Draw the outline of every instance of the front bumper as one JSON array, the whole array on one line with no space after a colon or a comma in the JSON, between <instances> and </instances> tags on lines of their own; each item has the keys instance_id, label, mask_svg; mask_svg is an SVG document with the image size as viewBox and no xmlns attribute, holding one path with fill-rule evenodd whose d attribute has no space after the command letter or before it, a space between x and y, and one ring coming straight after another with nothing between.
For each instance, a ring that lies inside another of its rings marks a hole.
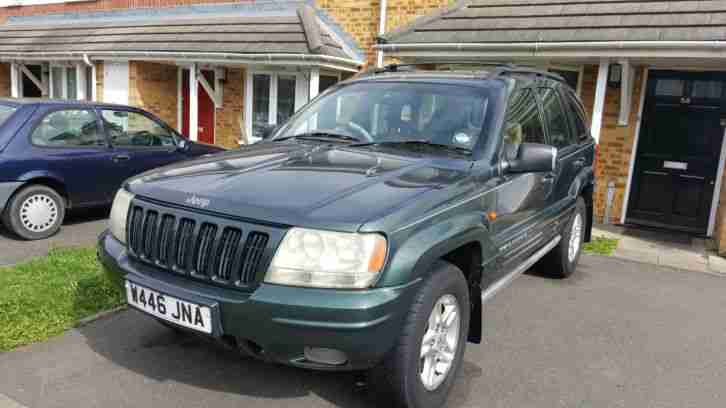
<instances>
[{"instance_id":1,"label":"front bumper","mask_svg":"<svg viewBox=\"0 0 726 408\"><path fill-rule=\"evenodd\" d=\"M217 338L232 337L239 344L251 344L258 357L276 362L320 370L356 370L370 368L377 364L395 344L418 285L418 281L403 286L357 291L288 287L263 283L252 292L217 287L175 275L129 258L125 247L105 231L100 237L98 255L103 265L119 284L127 280L172 296L211 306L215 321L212 336ZM340 365L328 365L310 362L304 358L304 347L328 348L341 351L347 355L347 363Z\"/></svg>"}]
</instances>

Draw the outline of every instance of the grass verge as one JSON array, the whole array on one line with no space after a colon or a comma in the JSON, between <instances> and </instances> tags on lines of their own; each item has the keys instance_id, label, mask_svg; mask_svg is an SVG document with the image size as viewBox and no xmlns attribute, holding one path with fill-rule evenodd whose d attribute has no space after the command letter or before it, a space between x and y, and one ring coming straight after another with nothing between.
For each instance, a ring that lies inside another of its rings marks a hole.
<instances>
[{"instance_id":1,"label":"grass verge","mask_svg":"<svg viewBox=\"0 0 726 408\"><path fill-rule=\"evenodd\" d=\"M36 259L10 267L0 267L0 352L10 350L16 347L47 339L61 333L77 324L80 320L96 313L116 307L122 304L124 300L119 292L104 272L97 260L94 248L69 248L51 250L49 256Z\"/></svg>"},{"instance_id":2,"label":"grass verge","mask_svg":"<svg viewBox=\"0 0 726 408\"><path fill-rule=\"evenodd\" d=\"M602 255L607 256L611 256L617 248L618 244L618 239L603 237L605 236L593 236L591 242L585 244L583 249L587 253Z\"/></svg>"}]
</instances>

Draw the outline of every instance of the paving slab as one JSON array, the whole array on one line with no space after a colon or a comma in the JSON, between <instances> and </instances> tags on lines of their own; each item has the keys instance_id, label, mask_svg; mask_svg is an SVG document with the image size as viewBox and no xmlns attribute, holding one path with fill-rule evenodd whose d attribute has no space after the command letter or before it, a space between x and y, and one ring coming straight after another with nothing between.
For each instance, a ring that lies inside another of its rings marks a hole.
<instances>
[{"instance_id":1,"label":"paving slab","mask_svg":"<svg viewBox=\"0 0 726 408\"><path fill-rule=\"evenodd\" d=\"M447 408L631 407L687 408L722 408L726 399L726 320L720 318L726 308L726 279L709 274L691 273L619 259L584 255L576 273L568 280L553 280L526 274L500 293L484 308L484 343L467 346L463 368L457 379ZM242 358L193 337L178 335L137 312L128 309L47 341L0 355L0 393L30 408L150 407L159 408L195 407L296 408L339 407L343 408L386 407L390 405L366 387L356 387L356 375L312 372Z\"/></svg>"}]
</instances>

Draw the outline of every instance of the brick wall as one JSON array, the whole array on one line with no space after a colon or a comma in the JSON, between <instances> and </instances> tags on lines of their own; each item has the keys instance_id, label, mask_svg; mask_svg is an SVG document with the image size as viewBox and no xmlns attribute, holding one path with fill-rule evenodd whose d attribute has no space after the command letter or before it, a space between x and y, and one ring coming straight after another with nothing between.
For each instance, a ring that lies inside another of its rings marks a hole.
<instances>
[{"instance_id":1,"label":"brick wall","mask_svg":"<svg viewBox=\"0 0 726 408\"><path fill-rule=\"evenodd\" d=\"M104 72L104 66L103 62L95 62L96 76L96 95L98 101L103 101L103 94Z\"/></svg>"},{"instance_id":2,"label":"brick wall","mask_svg":"<svg viewBox=\"0 0 726 408\"><path fill-rule=\"evenodd\" d=\"M378 0L317 0L316 4L330 14L340 26L356 40L361 48L367 52L368 62L371 63L375 61L375 52L372 47L375 43L375 39L378 34L378 29L380 4ZM416 18L429 14L446 5L454 2L450 0L391 0L387 4L386 32L410 22Z\"/></svg>"},{"instance_id":3,"label":"brick wall","mask_svg":"<svg viewBox=\"0 0 726 408\"><path fill-rule=\"evenodd\" d=\"M156 63L136 61L129 61L129 105L145 109L156 115L172 127L177 128L177 67L173 65L167 65Z\"/></svg>"},{"instance_id":4,"label":"brick wall","mask_svg":"<svg viewBox=\"0 0 726 408\"><path fill-rule=\"evenodd\" d=\"M597 186L594 199L594 213L597 221L603 221L607 199L607 186L610 181L615 182L615 192L610 212L610 222L619 222L623 210L625 191L628 180L631 155L634 148L634 141L637 125L642 84L645 68L636 67L635 72L631 111L628 126L619 126L618 121L620 106L620 88L607 87L605 106L603 117L603 125L601 129L598 164L595 172L597 179ZM581 98L590 118L592 114L597 77L597 66L585 66Z\"/></svg>"},{"instance_id":5,"label":"brick wall","mask_svg":"<svg viewBox=\"0 0 726 408\"><path fill-rule=\"evenodd\" d=\"M239 147L238 142L243 137L241 132L244 108L244 95L245 73L244 69L228 69L226 75L223 92L223 103L221 108L216 110L215 121L215 144L231 149Z\"/></svg>"},{"instance_id":6,"label":"brick wall","mask_svg":"<svg viewBox=\"0 0 726 408\"><path fill-rule=\"evenodd\" d=\"M0 97L8 97L11 95L10 72L10 64L6 63L0 63Z\"/></svg>"}]
</instances>

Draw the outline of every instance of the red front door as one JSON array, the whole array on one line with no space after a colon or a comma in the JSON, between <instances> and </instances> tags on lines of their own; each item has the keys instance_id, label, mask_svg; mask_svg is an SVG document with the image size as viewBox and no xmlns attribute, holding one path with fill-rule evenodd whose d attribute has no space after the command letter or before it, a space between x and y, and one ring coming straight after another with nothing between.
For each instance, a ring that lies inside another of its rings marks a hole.
<instances>
[{"instance_id":1,"label":"red front door","mask_svg":"<svg viewBox=\"0 0 726 408\"><path fill-rule=\"evenodd\" d=\"M215 140L215 107L212 99L201 85L202 84L198 84L197 95L198 93L198 109L197 116L198 120L197 141L209 144L214 144ZM182 95L182 120L182 133L185 137L189 137L189 120L190 116L189 91L189 71L185 69L183 72ZM210 84L214 84L214 71L202 71L202 73Z\"/></svg>"}]
</instances>

